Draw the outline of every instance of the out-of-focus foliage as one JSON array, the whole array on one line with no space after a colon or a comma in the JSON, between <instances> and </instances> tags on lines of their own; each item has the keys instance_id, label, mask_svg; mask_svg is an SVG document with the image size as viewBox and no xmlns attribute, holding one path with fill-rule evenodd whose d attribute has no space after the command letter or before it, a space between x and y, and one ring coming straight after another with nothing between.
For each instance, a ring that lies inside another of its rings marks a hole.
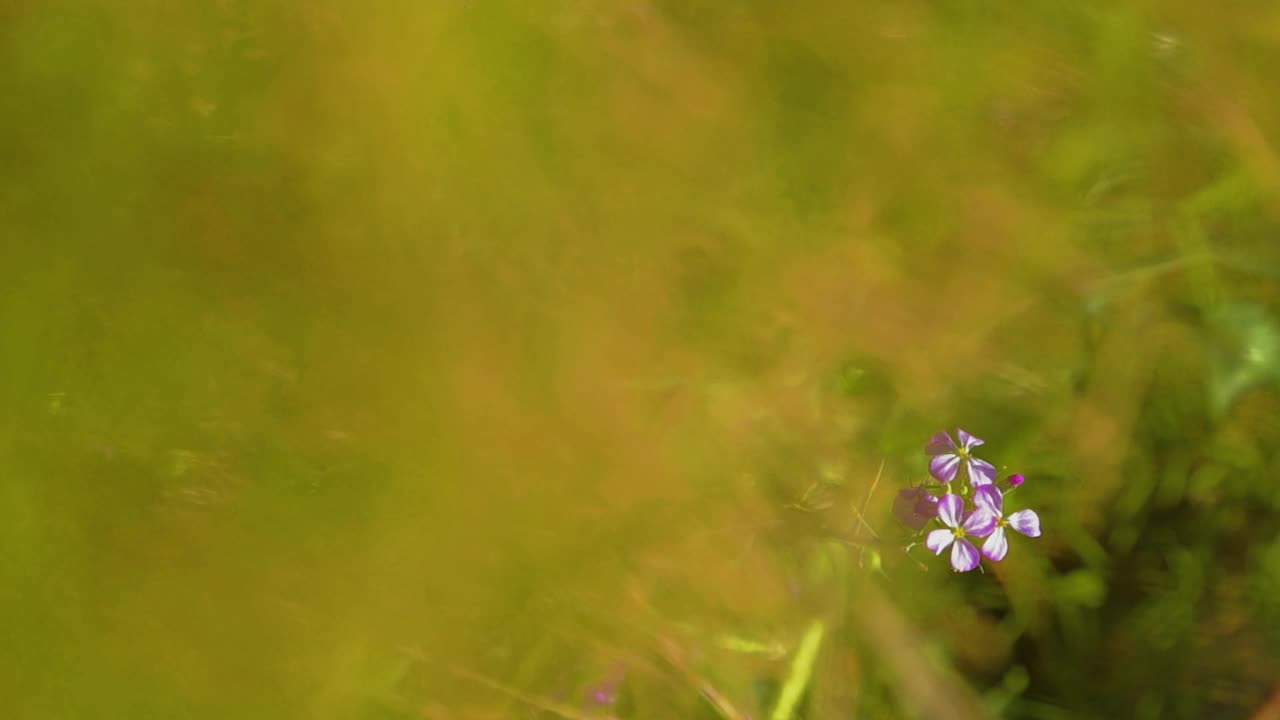
<instances>
[{"instance_id":1,"label":"out-of-focus foliage","mask_svg":"<svg viewBox=\"0 0 1280 720\"><path fill-rule=\"evenodd\" d=\"M930 718L1246 718L1263 711L1280 675L1280 62L1280 7L1272 3L906 2L799 4L694 0L385 2L35 3L0 2L0 636L0 705L6 718ZM957 425L987 439L982 457L1028 478L1013 497L1044 519L1041 539L1014 538L1006 561L960 577L919 546L906 553L889 509L898 488L925 481L924 441Z\"/></svg>"}]
</instances>

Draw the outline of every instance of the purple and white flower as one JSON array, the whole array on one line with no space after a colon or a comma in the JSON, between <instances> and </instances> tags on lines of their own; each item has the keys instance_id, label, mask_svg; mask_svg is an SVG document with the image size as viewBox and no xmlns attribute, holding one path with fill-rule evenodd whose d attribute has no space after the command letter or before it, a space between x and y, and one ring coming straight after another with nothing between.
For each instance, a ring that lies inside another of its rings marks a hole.
<instances>
[{"instance_id":1,"label":"purple and white flower","mask_svg":"<svg viewBox=\"0 0 1280 720\"><path fill-rule=\"evenodd\" d=\"M938 503L938 517L947 528L931 531L926 538L926 546L938 555L949 546L953 547L950 560L953 569L957 572L967 572L976 568L980 562L979 552L967 538L971 536L980 537L988 535L996 528L997 518L988 508L980 506L965 516L963 499L957 494L945 494Z\"/></svg>"},{"instance_id":2,"label":"purple and white flower","mask_svg":"<svg viewBox=\"0 0 1280 720\"><path fill-rule=\"evenodd\" d=\"M1028 537L1039 537L1041 533L1039 516L1032 510L1024 509L1013 513L1005 518L1002 509L1002 492L993 485L978 488L974 495L975 512L986 511L994 520L994 529L983 544L982 555L995 563L1001 560L1007 555L1008 545L1005 530L1006 526Z\"/></svg>"},{"instance_id":3,"label":"purple and white flower","mask_svg":"<svg viewBox=\"0 0 1280 720\"><path fill-rule=\"evenodd\" d=\"M931 457L929 469L932 476L940 482L949 483L954 480L962 466L966 468L970 484L975 488L992 484L997 472L993 465L972 455L972 449L985 442L958 428L956 434L960 441L958 445L946 431L940 431L932 437L926 447L926 453Z\"/></svg>"}]
</instances>

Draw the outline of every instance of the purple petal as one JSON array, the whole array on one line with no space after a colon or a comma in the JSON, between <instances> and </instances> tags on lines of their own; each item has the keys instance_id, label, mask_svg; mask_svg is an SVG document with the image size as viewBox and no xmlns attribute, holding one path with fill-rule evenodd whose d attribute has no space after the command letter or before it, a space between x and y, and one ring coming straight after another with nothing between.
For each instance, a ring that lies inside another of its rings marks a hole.
<instances>
[{"instance_id":1,"label":"purple petal","mask_svg":"<svg viewBox=\"0 0 1280 720\"><path fill-rule=\"evenodd\" d=\"M936 515L936 498L922 489L923 488L906 488L899 491L893 505L893 512L900 522L914 530L921 530L930 519ZM929 499L934 500L930 504Z\"/></svg>"},{"instance_id":2,"label":"purple petal","mask_svg":"<svg viewBox=\"0 0 1280 720\"><path fill-rule=\"evenodd\" d=\"M974 494L974 503L976 507L985 509L998 517L1002 516L1002 495L999 490L993 485L988 485L977 488Z\"/></svg>"},{"instance_id":3,"label":"purple petal","mask_svg":"<svg viewBox=\"0 0 1280 720\"><path fill-rule=\"evenodd\" d=\"M961 444L966 450L984 444L984 441L969 434L960 428L956 432Z\"/></svg>"},{"instance_id":4,"label":"purple petal","mask_svg":"<svg viewBox=\"0 0 1280 720\"><path fill-rule=\"evenodd\" d=\"M921 497L928 494L922 487L907 487L899 490L898 497L913 504Z\"/></svg>"},{"instance_id":5,"label":"purple petal","mask_svg":"<svg viewBox=\"0 0 1280 720\"><path fill-rule=\"evenodd\" d=\"M994 562L999 562L1007 555L1008 545L1005 532L1003 527L997 527L993 533L988 537L982 547L982 553L985 557Z\"/></svg>"},{"instance_id":6,"label":"purple petal","mask_svg":"<svg viewBox=\"0 0 1280 720\"><path fill-rule=\"evenodd\" d=\"M936 555L940 555L945 548L954 540L954 535L952 531L948 529L937 529L929 533L926 538L926 547L935 552Z\"/></svg>"},{"instance_id":7,"label":"purple petal","mask_svg":"<svg viewBox=\"0 0 1280 720\"><path fill-rule=\"evenodd\" d=\"M964 506L963 499L959 496L955 494L946 494L940 499L938 507L938 516L945 525L952 528L959 527L962 521Z\"/></svg>"},{"instance_id":8,"label":"purple petal","mask_svg":"<svg viewBox=\"0 0 1280 720\"><path fill-rule=\"evenodd\" d=\"M926 455L935 456L950 453L954 453L956 446L949 434L944 431L939 431L932 436L926 447Z\"/></svg>"},{"instance_id":9,"label":"purple petal","mask_svg":"<svg viewBox=\"0 0 1280 720\"><path fill-rule=\"evenodd\" d=\"M960 463L960 457L954 454L943 454L931 458L929 469L932 476L940 482L947 483L951 482L956 476Z\"/></svg>"},{"instance_id":10,"label":"purple petal","mask_svg":"<svg viewBox=\"0 0 1280 720\"><path fill-rule=\"evenodd\" d=\"M915 512L930 519L937 516L939 499L936 495L925 493L915 505Z\"/></svg>"},{"instance_id":11,"label":"purple petal","mask_svg":"<svg viewBox=\"0 0 1280 720\"><path fill-rule=\"evenodd\" d=\"M1008 476L1007 480L1010 487L1016 487L1021 485L1026 480L1022 474L1016 474Z\"/></svg>"},{"instance_id":12,"label":"purple petal","mask_svg":"<svg viewBox=\"0 0 1280 720\"><path fill-rule=\"evenodd\" d=\"M1041 536L1040 520L1037 514L1033 510L1027 509L1023 509L1011 514L1007 519L1009 525L1019 532L1029 537L1037 537Z\"/></svg>"},{"instance_id":13,"label":"purple petal","mask_svg":"<svg viewBox=\"0 0 1280 720\"><path fill-rule=\"evenodd\" d=\"M965 534L980 537L988 535L996 528L998 523L997 516L990 511L984 508L977 508L965 519L963 527Z\"/></svg>"},{"instance_id":14,"label":"purple petal","mask_svg":"<svg viewBox=\"0 0 1280 720\"><path fill-rule=\"evenodd\" d=\"M915 505L919 500L920 488L905 488L898 491L893 504L893 511L900 521L904 523L909 523L914 513Z\"/></svg>"},{"instance_id":15,"label":"purple petal","mask_svg":"<svg viewBox=\"0 0 1280 720\"><path fill-rule=\"evenodd\" d=\"M970 483L974 488L993 484L996 474L996 470L994 466L986 461L976 458L971 457L967 465L969 474Z\"/></svg>"},{"instance_id":16,"label":"purple petal","mask_svg":"<svg viewBox=\"0 0 1280 720\"><path fill-rule=\"evenodd\" d=\"M958 572L967 572L976 568L981 560L978 552L971 543L964 539L960 539L955 542L952 550L951 559L951 564L954 570Z\"/></svg>"}]
</instances>

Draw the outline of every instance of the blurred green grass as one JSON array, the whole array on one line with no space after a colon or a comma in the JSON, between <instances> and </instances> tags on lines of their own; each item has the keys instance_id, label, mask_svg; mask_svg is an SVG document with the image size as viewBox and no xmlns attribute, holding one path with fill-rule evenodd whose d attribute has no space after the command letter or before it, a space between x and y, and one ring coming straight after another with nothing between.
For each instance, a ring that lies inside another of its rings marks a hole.
<instances>
[{"instance_id":1,"label":"blurred green grass","mask_svg":"<svg viewBox=\"0 0 1280 720\"><path fill-rule=\"evenodd\" d=\"M801 7L659 0L626 4L481 2L108 4L0 4L0 633L0 709L13 718L798 717L1261 718L1280 677L1279 298L1280 99L1270 79L1280 59L1280 10L1263 3L1032 3L1004 8L945 1ZM920 550L904 556L889 510L895 489L924 478L923 443L933 431L958 425L986 439L995 464L1029 477L1017 500L1040 511L1046 532L985 574L954 576ZM614 681L612 704L592 708L590 691ZM864 506L876 543L850 509Z\"/></svg>"}]
</instances>

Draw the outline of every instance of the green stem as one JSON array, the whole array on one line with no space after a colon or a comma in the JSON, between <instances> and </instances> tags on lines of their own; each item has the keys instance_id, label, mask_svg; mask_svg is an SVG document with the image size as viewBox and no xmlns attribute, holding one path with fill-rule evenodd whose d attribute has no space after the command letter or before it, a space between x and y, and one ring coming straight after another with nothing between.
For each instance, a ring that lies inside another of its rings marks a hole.
<instances>
[{"instance_id":1,"label":"green stem","mask_svg":"<svg viewBox=\"0 0 1280 720\"><path fill-rule=\"evenodd\" d=\"M769 720L790 720L797 705L803 696L804 691L812 675L817 656L825 630L824 622L815 619L810 624L791 663L790 671L781 691L778 701Z\"/></svg>"}]
</instances>

